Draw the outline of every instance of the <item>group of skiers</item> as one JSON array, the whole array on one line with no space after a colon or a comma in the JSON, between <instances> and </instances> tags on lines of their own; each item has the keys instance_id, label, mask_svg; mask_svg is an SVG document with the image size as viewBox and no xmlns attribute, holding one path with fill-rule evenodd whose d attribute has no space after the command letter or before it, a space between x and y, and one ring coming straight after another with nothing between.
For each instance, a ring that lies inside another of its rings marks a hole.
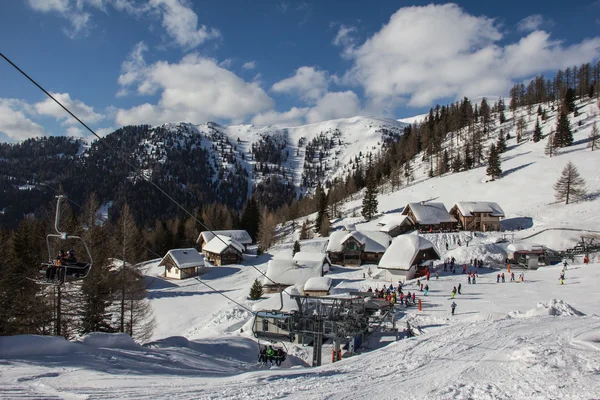
<instances>
[{"instance_id":1,"label":"group of skiers","mask_svg":"<svg viewBox=\"0 0 600 400\"><path fill-rule=\"evenodd\" d=\"M59 280L64 281L64 269L60 270L63 266L77 263L77 261L74 249L72 249L67 252L61 249L58 254L52 265L48 265L46 272L46 279L49 281Z\"/></svg>"},{"instance_id":2,"label":"group of skiers","mask_svg":"<svg viewBox=\"0 0 600 400\"><path fill-rule=\"evenodd\" d=\"M265 365L269 362L272 364L275 363L275 365L280 366L283 361L284 361L286 357L286 353L280 348L274 348L270 345L268 346L262 346L259 353L259 362Z\"/></svg>"},{"instance_id":3,"label":"group of skiers","mask_svg":"<svg viewBox=\"0 0 600 400\"><path fill-rule=\"evenodd\" d=\"M402 289L403 287L402 282L399 282L396 290L391 283L389 287L385 286L381 289L377 288L374 291L370 286L366 292L374 292L374 298L385 299L393 305L398 302L402 305L408 306L416 304L416 294L409 292L405 295Z\"/></svg>"}]
</instances>

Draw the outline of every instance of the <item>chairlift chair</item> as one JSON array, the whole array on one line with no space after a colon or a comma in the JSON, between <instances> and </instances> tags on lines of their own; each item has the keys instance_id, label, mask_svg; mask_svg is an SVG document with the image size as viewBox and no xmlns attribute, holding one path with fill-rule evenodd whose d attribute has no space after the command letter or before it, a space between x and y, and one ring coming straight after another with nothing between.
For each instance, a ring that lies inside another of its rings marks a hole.
<instances>
[{"instance_id":1,"label":"chairlift chair","mask_svg":"<svg viewBox=\"0 0 600 400\"><path fill-rule=\"evenodd\" d=\"M59 227L61 204L66 197L60 194L57 198L57 205L55 219L55 226L56 234L47 234L46 241L48 253L48 262L43 262L41 265L39 278L34 280L37 283L43 285L51 285L58 286L64 283L78 281L85 279L90 273L93 263L92 255L85 241L79 236L70 235L66 232L62 232ZM59 263L55 260L55 253L50 242L63 242L72 244L68 248L77 247L85 249L88 261L81 262L64 260ZM53 279L49 279L49 270L55 273ZM75 246L73 243L79 244L81 246ZM55 271L50 270L51 268Z\"/></svg>"}]
</instances>

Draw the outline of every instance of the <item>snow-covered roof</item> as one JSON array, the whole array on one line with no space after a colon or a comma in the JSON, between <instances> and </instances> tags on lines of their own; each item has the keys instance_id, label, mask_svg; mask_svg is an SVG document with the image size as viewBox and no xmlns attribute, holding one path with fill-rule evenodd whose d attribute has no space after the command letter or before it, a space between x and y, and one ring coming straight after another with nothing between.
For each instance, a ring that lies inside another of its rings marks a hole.
<instances>
[{"instance_id":1,"label":"snow-covered roof","mask_svg":"<svg viewBox=\"0 0 600 400\"><path fill-rule=\"evenodd\" d=\"M353 223L349 222L344 224L343 229L346 231L355 231L356 229L356 225Z\"/></svg>"},{"instance_id":2,"label":"snow-covered roof","mask_svg":"<svg viewBox=\"0 0 600 400\"><path fill-rule=\"evenodd\" d=\"M294 254L293 260L298 261L307 261L320 262L323 264L327 263L331 265L331 261L326 253L310 252L305 252L301 251Z\"/></svg>"},{"instance_id":3,"label":"snow-covered roof","mask_svg":"<svg viewBox=\"0 0 600 400\"><path fill-rule=\"evenodd\" d=\"M201 232L197 240L198 244L202 238L206 244L216 236L214 235L221 235L229 237L235 239L239 243L246 245L252 244L252 239L246 230L220 230L218 231L205 231Z\"/></svg>"},{"instance_id":4,"label":"snow-covered roof","mask_svg":"<svg viewBox=\"0 0 600 400\"><path fill-rule=\"evenodd\" d=\"M283 285L303 285L312 277L319 277L322 275L323 267L323 263L320 261L296 261L289 259L273 259L268 262L266 276L263 280L263 284L268 285L273 285L273 282Z\"/></svg>"},{"instance_id":5,"label":"snow-covered roof","mask_svg":"<svg viewBox=\"0 0 600 400\"><path fill-rule=\"evenodd\" d=\"M489 213L490 216L503 217L505 216L504 212L500 206L496 202L468 201L462 201L455 204L455 205L463 216L473 216L473 213Z\"/></svg>"},{"instance_id":6,"label":"snow-covered roof","mask_svg":"<svg viewBox=\"0 0 600 400\"><path fill-rule=\"evenodd\" d=\"M448 212L443 203L425 202L421 202L417 203L408 203L403 212L406 216L410 207L417 221L413 222L423 225L434 225L446 222L457 222L455 218Z\"/></svg>"},{"instance_id":7,"label":"snow-covered roof","mask_svg":"<svg viewBox=\"0 0 600 400\"><path fill-rule=\"evenodd\" d=\"M526 251L543 250L544 246L543 246L539 244L524 242L519 242L515 243L512 243L507 246L507 252Z\"/></svg>"},{"instance_id":8,"label":"snow-covered roof","mask_svg":"<svg viewBox=\"0 0 600 400\"><path fill-rule=\"evenodd\" d=\"M354 231L350 232L346 231L336 231L329 236L329 240L327 248L327 251L334 252L338 252L343 251L343 245L351 236L364 246L362 251L369 252L379 252L383 253L389 245L391 239L390 236L383 232L371 231Z\"/></svg>"},{"instance_id":9,"label":"snow-covered roof","mask_svg":"<svg viewBox=\"0 0 600 400\"><path fill-rule=\"evenodd\" d=\"M432 242L418 235L411 235L403 235L396 238L389 247L379 262L379 268L388 269L409 270L418 254L422 250L433 249L437 255L438 259L441 258L438 251Z\"/></svg>"},{"instance_id":10,"label":"snow-covered roof","mask_svg":"<svg viewBox=\"0 0 600 400\"><path fill-rule=\"evenodd\" d=\"M332 284L332 278L324 276L326 277L312 277L305 283L304 287L304 291L328 291Z\"/></svg>"},{"instance_id":11,"label":"snow-covered roof","mask_svg":"<svg viewBox=\"0 0 600 400\"><path fill-rule=\"evenodd\" d=\"M391 217L386 219L387 222L380 228L380 232L388 233L394 229L405 224L409 223L413 224L408 215L394 214L388 216ZM381 224L381 220L380 222L377 224Z\"/></svg>"},{"instance_id":12,"label":"snow-covered roof","mask_svg":"<svg viewBox=\"0 0 600 400\"><path fill-rule=\"evenodd\" d=\"M199 265L204 265L204 259L203 255L198 252L195 248L186 248L184 249L173 249L168 251L161 261L159 265L160 266L164 265L166 259L170 256L175 263L177 267L181 269L195 267Z\"/></svg>"},{"instance_id":13,"label":"snow-covered roof","mask_svg":"<svg viewBox=\"0 0 600 400\"><path fill-rule=\"evenodd\" d=\"M226 248L230 246L236 249L240 252L244 252L244 246L240 243L234 239L230 237L222 235L217 236L212 238L209 242L204 245L203 250L204 251L216 254L221 254Z\"/></svg>"},{"instance_id":14,"label":"snow-covered roof","mask_svg":"<svg viewBox=\"0 0 600 400\"><path fill-rule=\"evenodd\" d=\"M294 311L298 311L298 303L289 296L292 295L302 295L300 284L294 286L290 286L284 289L281 294L277 293L271 297L253 305L252 308L253 311L273 311L275 310L286 313L290 313Z\"/></svg>"}]
</instances>

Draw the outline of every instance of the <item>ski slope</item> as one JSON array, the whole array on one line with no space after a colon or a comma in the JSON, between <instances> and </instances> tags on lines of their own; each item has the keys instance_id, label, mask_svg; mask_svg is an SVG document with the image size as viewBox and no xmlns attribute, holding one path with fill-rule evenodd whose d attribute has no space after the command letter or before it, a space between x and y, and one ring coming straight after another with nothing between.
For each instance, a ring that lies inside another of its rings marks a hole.
<instances>
[{"instance_id":1,"label":"ski slope","mask_svg":"<svg viewBox=\"0 0 600 400\"><path fill-rule=\"evenodd\" d=\"M475 286L467 284L466 275L444 272L438 262L440 277L429 281L430 295L426 297L416 291L423 303L423 311L398 306L397 315L401 331L407 321L423 333L418 337L396 341L385 335L371 337L362 353L331 365L326 344L322 368L307 368L313 349L288 345L290 357L281 368L266 369L256 364L258 346L249 329L252 314L246 309L257 303L248 299L249 288L273 257L290 256L298 230L261 256L246 255L243 264L214 268L201 279L239 304L235 304L193 279L177 281L161 279L157 260L145 265L149 296L157 324L151 343L141 346L120 335L93 335L74 343L51 337L0 337L0 398L112 399L117 398L247 399L283 398L300 399L561 399L600 398L600 319L598 315L600 268L600 255L592 255L590 266L577 257L566 273L565 285L558 285L562 266L542 267L536 271L524 271L525 283L510 282L503 264L506 243L496 243L504 236L545 245L559 251L573 246L581 235L600 231L600 151L591 152L585 145L593 122L600 119L596 105L579 102L580 116L571 118L575 144L551 158L544 155L545 139L534 144L527 133L521 143L516 143L510 122L502 126L513 136L502 156L503 177L490 183L483 167L431 179L427 177L428 164L415 157L415 182L393 192L385 185L379 195L379 216L368 222L360 216L362 194L356 194L341 206L344 217L333 221L334 230L353 222L359 230L378 230L377 222L386 214L401 211L406 203L417 201L443 202L448 209L457 201L496 201L507 213L502 225L506 232L479 234L471 238L471 233L425 234L439 249L443 258L455 257L459 266L477 257L486 261ZM328 275L333 279L333 294L390 285L376 265L350 268L334 266ZM568 205L556 203L552 186L566 163L572 160L587 183L588 197ZM301 242L302 251L319 252L325 250L327 238L317 238ZM450 291L461 282L462 294L456 296L456 316L450 316ZM547 135L556 125L556 115L550 112L542 132ZM505 273L507 283L495 283L498 273ZM406 292L417 290L415 281L407 283ZM528 122L527 131L533 131L535 114ZM458 238L469 246L457 246ZM488 144L497 139L491 133ZM304 132L290 135L295 139Z\"/></svg>"}]
</instances>

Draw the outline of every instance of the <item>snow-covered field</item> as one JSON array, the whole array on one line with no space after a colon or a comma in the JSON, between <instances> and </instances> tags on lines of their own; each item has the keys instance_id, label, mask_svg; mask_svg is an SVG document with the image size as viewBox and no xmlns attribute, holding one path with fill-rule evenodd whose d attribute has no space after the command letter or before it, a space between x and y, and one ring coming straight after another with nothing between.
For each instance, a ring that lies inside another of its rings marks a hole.
<instances>
[{"instance_id":1,"label":"snow-covered field","mask_svg":"<svg viewBox=\"0 0 600 400\"><path fill-rule=\"evenodd\" d=\"M507 243L495 243L505 235L560 250L572 247L582 235L600 231L600 153L585 148L592 121L599 119L593 104L581 104L581 115L572 120L575 144L551 159L544 155L545 140L538 143L510 140L502 159L503 178L488 183L484 167L432 179L425 178L428 166L416 163L415 182L390 194L389 189L379 196L379 217L366 223L360 216L361 198L360 193L343 205L344 217L333 222L334 229L353 222L359 230L378 230L377 222L383 215L401 211L406 203L430 200L444 203L448 209L457 201L496 201L506 212L502 233L479 234L469 242L469 247L456 245L459 238L466 243L469 233L425 234L442 252L442 258L454 256L460 265L474 258L484 259L486 267L478 270L477 285L468 284L465 275L440 271L440 278L429 281L430 295L417 292L423 303L423 311L397 307L400 330L407 321L424 332L418 337L396 341L375 337L368 340L369 349L335 364L326 364L330 356L324 346L324 367L308 368L312 348L288 346L291 355L281 368L267 369L256 365L258 347L248 327L254 302L247 298L251 283L266 270L267 262L274 257L291 256L293 235L262 256L246 255L243 265L216 266L201 280L240 304L235 304L193 278L182 281L163 280L157 260L144 265L148 290L157 325L151 342L142 347L123 335L93 335L72 343L59 338L27 336L0 337L0 398L73 399L156 398L207 399L374 399L587 399L600 398L600 330L599 305L600 256L593 254L590 265L584 265L578 257L567 270L564 286L558 280L562 266L542 267L536 271L524 271L525 283L510 282L506 269L501 269ZM374 265L351 269L334 266L328 275L333 279L333 294L388 285ZM572 161L587 182L588 198L566 206L555 202L552 186L567 161ZM302 251L320 252L326 248L326 237L302 241ZM461 282L463 292L453 300L457 303L456 316L450 316L450 291ZM543 127L544 135L555 127L554 114ZM498 272L507 275L507 283L495 283ZM416 282L409 282L405 290L416 291ZM535 123L535 115L529 122L529 131Z\"/></svg>"}]
</instances>

